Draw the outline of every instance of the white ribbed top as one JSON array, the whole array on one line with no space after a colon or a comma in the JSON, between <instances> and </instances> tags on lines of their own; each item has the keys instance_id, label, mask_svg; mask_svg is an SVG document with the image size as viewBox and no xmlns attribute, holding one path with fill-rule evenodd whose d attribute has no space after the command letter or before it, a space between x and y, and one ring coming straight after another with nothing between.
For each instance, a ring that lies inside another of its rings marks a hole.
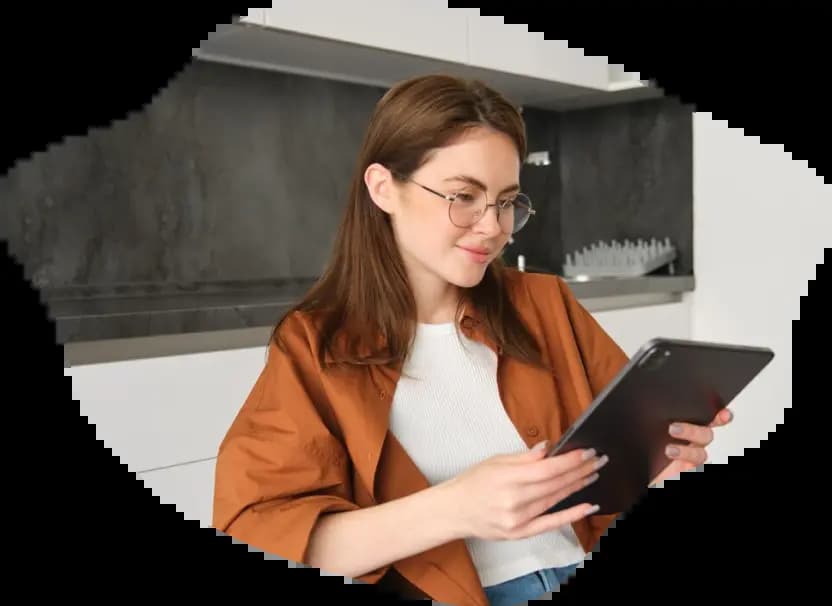
<instances>
[{"instance_id":1,"label":"white ribbed top","mask_svg":"<svg viewBox=\"0 0 832 606\"><path fill-rule=\"evenodd\" d=\"M487 345L470 340L461 332L458 337L453 323L441 324L419 324L413 348L404 367L404 374L398 381L392 405L390 429L431 484L441 483L493 455L526 451L527 447L505 410L499 395L497 379L497 356ZM585 554L571 526L526 539L507 541L490 541L471 539L466 541L483 586L493 585L543 568L573 564L584 559Z\"/></svg>"}]
</instances>

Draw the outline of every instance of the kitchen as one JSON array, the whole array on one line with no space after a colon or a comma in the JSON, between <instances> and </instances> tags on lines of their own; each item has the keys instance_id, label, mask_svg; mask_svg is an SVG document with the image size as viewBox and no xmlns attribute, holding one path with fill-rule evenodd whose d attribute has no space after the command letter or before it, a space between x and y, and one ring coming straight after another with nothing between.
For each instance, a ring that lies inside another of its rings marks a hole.
<instances>
[{"instance_id":1,"label":"kitchen","mask_svg":"<svg viewBox=\"0 0 832 606\"><path fill-rule=\"evenodd\" d=\"M87 137L75 137L18 167L0 185L1 194L16 204L7 240L46 298L65 352L65 369L82 414L96 427L96 435L158 497L204 527L210 527L216 447L260 371L272 321L311 284L325 260L358 143L371 107L391 82L417 73L439 70L480 77L507 92L523 106L531 152L521 178L539 213L506 249L506 260L527 270L559 274L594 245L616 250L627 242L668 243L674 254L646 275L618 278L592 278L592 264L569 281L578 297L629 354L654 335L768 346L778 354L771 367L735 401L736 422L719 433L711 449L711 465L758 447L778 427L791 403L791 331L816 265L823 261L824 224L832 226L832 214L814 172L793 162L779 145L766 145L663 94L660 88L606 61L469 9L449 9L437 3L385 2L389 27L373 28L359 20L333 18L322 24L317 14L341 10L338 3L319 1L252 10L240 23L226 25L194 52L194 61L142 111ZM771 272L777 271L779 285L773 290Z\"/></svg>"}]
</instances>

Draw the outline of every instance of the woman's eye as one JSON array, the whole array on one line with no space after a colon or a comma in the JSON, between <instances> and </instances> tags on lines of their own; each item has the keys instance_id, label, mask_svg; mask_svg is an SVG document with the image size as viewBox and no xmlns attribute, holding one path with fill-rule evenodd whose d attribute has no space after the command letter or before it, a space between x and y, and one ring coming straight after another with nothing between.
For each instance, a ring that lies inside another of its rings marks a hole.
<instances>
[{"instance_id":1,"label":"woman's eye","mask_svg":"<svg viewBox=\"0 0 832 606\"><path fill-rule=\"evenodd\" d=\"M471 194L465 193L457 193L456 195L456 199L463 202L470 202L474 201L475 197Z\"/></svg>"}]
</instances>

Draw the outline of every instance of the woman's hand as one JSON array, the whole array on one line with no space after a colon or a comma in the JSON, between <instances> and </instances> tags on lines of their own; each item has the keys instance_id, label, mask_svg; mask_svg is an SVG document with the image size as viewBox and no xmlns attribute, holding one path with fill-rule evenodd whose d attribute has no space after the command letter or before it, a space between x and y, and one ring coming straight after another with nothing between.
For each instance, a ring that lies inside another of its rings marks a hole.
<instances>
[{"instance_id":1,"label":"woman's hand","mask_svg":"<svg viewBox=\"0 0 832 606\"><path fill-rule=\"evenodd\" d=\"M701 426L685 423L675 423L670 426L669 431L670 435L676 438L687 441L686 445L671 444L666 447L666 454L672 461L651 483L658 483L704 464L708 459L706 447L710 445L714 438L714 428L726 425L732 421L733 416L729 409L723 409L708 426Z\"/></svg>"},{"instance_id":2,"label":"woman's hand","mask_svg":"<svg viewBox=\"0 0 832 606\"><path fill-rule=\"evenodd\" d=\"M561 455L546 457L545 443L541 443L529 451L518 454L495 456L465 471L442 486L448 508L455 520L459 536L496 540L519 539L539 534L574 522L595 512L593 504L585 503L555 513L543 515L550 508L565 498L597 479L599 470L607 461L605 457L598 458L593 450L577 450Z\"/></svg>"}]
</instances>

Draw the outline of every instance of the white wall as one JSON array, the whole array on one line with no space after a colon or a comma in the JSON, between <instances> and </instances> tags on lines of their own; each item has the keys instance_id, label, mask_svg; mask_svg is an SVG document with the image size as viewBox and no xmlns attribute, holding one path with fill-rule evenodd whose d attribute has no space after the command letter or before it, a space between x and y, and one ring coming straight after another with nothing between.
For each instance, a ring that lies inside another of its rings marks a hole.
<instances>
[{"instance_id":1,"label":"white wall","mask_svg":"<svg viewBox=\"0 0 832 606\"><path fill-rule=\"evenodd\" d=\"M823 246L832 246L832 190L805 161L794 160L782 145L767 144L703 113L694 114L694 263L697 278L696 290L692 296L692 334L697 339L768 346L775 351L775 359L734 402L735 422L719 431L710 452L712 462L727 463L729 456L741 456L746 448L757 448L784 420L784 409L792 406L792 321L799 319L800 295L807 295L808 281L816 276L816 264L823 262Z\"/></svg>"}]
</instances>

